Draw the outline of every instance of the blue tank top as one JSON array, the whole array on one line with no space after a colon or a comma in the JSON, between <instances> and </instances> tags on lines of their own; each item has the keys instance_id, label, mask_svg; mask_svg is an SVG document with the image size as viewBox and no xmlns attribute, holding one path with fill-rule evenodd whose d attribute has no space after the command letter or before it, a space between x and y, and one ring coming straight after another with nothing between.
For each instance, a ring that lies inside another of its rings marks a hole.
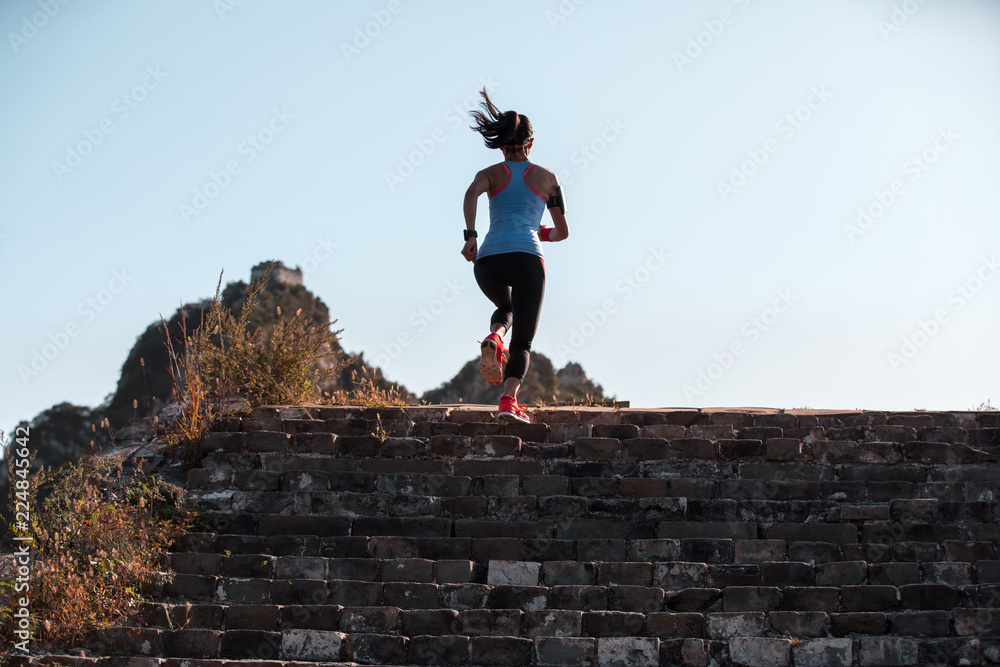
<instances>
[{"instance_id":1,"label":"blue tank top","mask_svg":"<svg viewBox=\"0 0 1000 667\"><path fill-rule=\"evenodd\" d=\"M539 226L547 204L544 196L528 187L523 178L534 165L527 161L506 161L502 163L509 176L507 184L489 198L490 226L486 236L478 250L477 257L516 252L524 252L543 257L542 245L538 236Z\"/></svg>"}]
</instances>

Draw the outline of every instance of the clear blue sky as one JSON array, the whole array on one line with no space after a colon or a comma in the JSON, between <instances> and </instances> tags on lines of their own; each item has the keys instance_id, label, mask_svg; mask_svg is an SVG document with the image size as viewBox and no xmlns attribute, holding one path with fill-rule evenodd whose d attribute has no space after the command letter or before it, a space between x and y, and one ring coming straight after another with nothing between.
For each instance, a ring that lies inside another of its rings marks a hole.
<instances>
[{"instance_id":1,"label":"clear blue sky","mask_svg":"<svg viewBox=\"0 0 1000 667\"><path fill-rule=\"evenodd\" d=\"M648 2L241 2L15 1L0 8L3 147L0 252L4 272L1 424L6 428L61 400L96 406L113 388L128 350L145 327L180 304L210 296L221 269L228 280L247 279L251 265L272 257L306 269L306 285L328 303L348 349L382 362L386 375L418 393L440 385L476 354L491 311L461 256L461 197L476 171L501 158L465 126L477 89L489 85L499 106L529 115L537 135L531 159L560 173L569 205L570 239L547 247L548 287L535 349L561 363L576 360L612 394L637 406L746 406L896 409L965 409L1000 396L997 378L1000 227L1000 4L990 0L899 0ZM487 225L485 197L480 204L480 230Z\"/></svg>"}]
</instances>

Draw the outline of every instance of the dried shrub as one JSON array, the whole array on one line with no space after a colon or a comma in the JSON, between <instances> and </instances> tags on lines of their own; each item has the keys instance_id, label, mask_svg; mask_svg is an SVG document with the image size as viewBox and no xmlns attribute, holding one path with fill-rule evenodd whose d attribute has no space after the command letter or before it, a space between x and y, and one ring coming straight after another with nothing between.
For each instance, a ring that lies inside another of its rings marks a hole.
<instances>
[{"instance_id":1,"label":"dried shrub","mask_svg":"<svg viewBox=\"0 0 1000 667\"><path fill-rule=\"evenodd\" d=\"M124 470L122 459L87 455L61 469L43 468L33 474L24 496L31 510L28 526L11 526L17 536L30 538L32 561L28 591L15 591L16 567L4 573L0 581L0 635L13 637L15 603L25 595L29 597L33 639L46 650L64 650L82 643L91 632L120 622L136 610L139 603L151 599L167 576L162 567L167 548L192 524L197 512L184 491L152 475Z\"/></svg>"},{"instance_id":2,"label":"dried shrub","mask_svg":"<svg viewBox=\"0 0 1000 667\"><path fill-rule=\"evenodd\" d=\"M183 350L179 351L171 339L164 321L173 393L181 405L181 412L169 435L171 447L189 464L197 461L200 438L218 420L238 406L244 409L262 404L282 404L317 401L322 398L322 386L338 374L344 363L334 346L340 333L303 316L300 308L292 317L284 317L277 307L278 320L269 331L251 325L260 292L270 276L271 266L266 273L252 281L238 317L223 305L221 298L221 273L212 304L200 325L189 333L187 319L182 316Z\"/></svg>"},{"instance_id":3,"label":"dried shrub","mask_svg":"<svg viewBox=\"0 0 1000 667\"><path fill-rule=\"evenodd\" d=\"M325 397L324 402L336 405L354 405L373 408L398 407L409 404L408 393L398 385L392 384L385 388L380 387L376 380L371 376L367 367L362 367L360 377L357 371L351 371L351 385L349 389L339 390Z\"/></svg>"}]
</instances>

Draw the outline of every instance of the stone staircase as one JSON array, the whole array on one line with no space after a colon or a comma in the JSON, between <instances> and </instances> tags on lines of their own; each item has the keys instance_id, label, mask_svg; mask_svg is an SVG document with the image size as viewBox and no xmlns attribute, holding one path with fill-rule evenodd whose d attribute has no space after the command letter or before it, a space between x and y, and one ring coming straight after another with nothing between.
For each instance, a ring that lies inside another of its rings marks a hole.
<instances>
[{"instance_id":1,"label":"stone staircase","mask_svg":"<svg viewBox=\"0 0 1000 667\"><path fill-rule=\"evenodd\" d=\"M204 467L190 471L187 485L217 519L215 533L189 533L168 562L175 574L161 601L143 607L140 625L103 631L92 645L104 658L57 658L61 665L114 664L196 667L322 663L327 665L682 666L821 667L903 665L1000 665L1000 413L732 410L536 409L533 424L499 426L486 406L423 406L410 408L266 407L203 438Z\"/></svg>"}]
</instances>

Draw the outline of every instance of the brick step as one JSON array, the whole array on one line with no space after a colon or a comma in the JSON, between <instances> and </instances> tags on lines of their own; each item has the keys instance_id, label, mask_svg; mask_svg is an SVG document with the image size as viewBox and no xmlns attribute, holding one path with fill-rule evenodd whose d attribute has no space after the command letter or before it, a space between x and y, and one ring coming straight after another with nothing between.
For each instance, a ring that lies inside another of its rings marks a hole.
<instances>
[{"instance_id":1,"label":"brick step","mask_svg":"<svg viewBox=\"0 0 1000 667\"><path fill-rule=\"evenodd\" d=\"M703 561L677 560L681 556L700 556L698 548L705 544L653 540L628 543L629 560L625 560L626 545L597 542L579 545L578 558L562 560L497 560L431 559L415 557L356 557L278 556L262 553L228 555L200 552L176 552L168 555L169 568L178 574L238 578L341 580L451 584L468 583L538 585L649 585L671 589L681 586L720 588L728 586L809 586L942 584L957 587L975 585L1000 586L1000 561L956 562L904 562L867 564L864 560L830 562L817 565L796 561L765 561L741 564L710 564ZM613 560L589 560L594 556L617 558Z\"/></svg>"},{"instance_id":2,"label":"brick step","mask_svg":"<svg viewBox=\"0 0 1000 667\"><path fill-rule=\"evenodd\" d=\"M399 638L392 635L323 635L321 631L287 631L271 634L249 631L226 640L227 651L237 642L266 655L277 648L277 659L266 660L253 655L252 664L257 667L356 667L360 662L330 662L333 654L353 656L367 664L394 665L466 665L474 667L522 665L534 667L628 665L636 667L667 665L731 667L735 665L762 665L786 667L831 667L907 665L1000 665L1000 639L991 636L942 638L866 636L819 638L732 637L727 640L643 637L596 638L578 637L539 637L532 640L513 637L442 637ZM145 657L137 651L126 651L131 657L82 657L58 655L36 656L10 655L12 667L48 667L55 664L71 667L227 667L246 664L238 659ZM213 646L222 654L222 643L218 637L206 642L198 630L189 633L166 641L200 651ZM381 658L403 657L405 661L382 661ZM153 635L153 639L163 644L163 633Z\"/></svg>"},{"instance_id":3,"label":"brick step","mask_svg":"<svg viewBox=\"0 0 1000 667\"><path fill-rule=\"evenodd\" d=\"M893 499L924 498L955 502L999 502L1000 468L980 466L910 469L901 466L889 468L826 468L822 478L805 478L806 473L771 465L761 470L745 466L735 469L715 464L671 466L668 478L659 464L642 465L553 461L549 465L503 460L444 462L300 458L269 462L271 469L252 467L260 463L250 460L230 461L215 457L204 462L208 467L188 472L191 490L296 490L369 492L381 490L440 496L490 493L491 488L518 489L525 495L579 495L588 497L657 495L696 498L817 499L886 502Z\"/></svg>"},{"instance_id":4,"label":"brick step","mask_svg":"<svg viewBox=\"0 0 1000 667\"><path fill-rule=\"evenodd\" d=\"M636 540L597 538L576 539L460 537L428 538L392 536L353 536L325 537L292 533L271 535L191 533L179 540L178 551L225 554L269 554L275 556L313 556L352 558L425 558L435 560L471 560L482 564L495 559L536 561L559 560L607 561L639 561L682 560L686 557L697 556L709 563L755 564L765 561L787 560L820 564L843 561L863 561L877 565L899 562L938 563L956 562L974 564L996 578L997 547L992 541L899 542L872 544L842 544L804 540L695 537ZM690 527L725 529L726 524L689 524Z\"/></svg>"},{"instance_id":5,"label":"brick step","mask_svg":"<svg viewBox=\"0 0 1000 667\"><path fill-rule=\"evenodd\" d=\"M621 609L649 611L701 611L719 603L725 611L784 610L842 612L916 610L939 610L955 608L1000 608L1000 584L949 585L940 583L819 585L865 580L866 570L822 570L818 576L809 566L797 568L783 564L712 572L711 578L705 563L657 563L499 562L492 562L485 583L436 583L471 575L469 562L455 564L454 569L445 570L428 561L396 561L385 567L373 559L343 559L333 562L297 562L289 565L288 577L273 578L246 567L239 577L177 573L163 589L167 598L218 604L294 604L308 601L367 606L381 604L409 609L433 608L600 609ZM893 581L893 575L905 578L905 571L874 571L884 581Z\"/></svg>"},{"instance_id":6,"label":"brick step","mask_svg":"<svg viewBox=\"0 0 1000 667\"><path fill-rule=\"evenodd\" d=\"M665 424L650 425L586 423L557 423L503 424L492 421L459 423L432 421L347 419L318 420L247 420L228 429L245 433L276 432L289 434L332 433L347 437L376 436L386 438L460 436L468 437L506 435L516 436L526 441L541 443L564 443L583 438L612 438L619 439L644 438L730 440L748 440L765 441L785 438L805 441L807 446L815 441L850 441L873 444L877 451L880 443L941 442L993 449L1000 446L1000 428L992 428L873 426L869 425L850 427L812 425L800 427L756 426L735 427L729 424L702 424L689 426ZM779 450L784 443L775 443Z\"/></svg>"},{"instance_id":7,"label":"brick step","mask_svg":"<svg viewBox=\"0 0 1000 667\"><path fill-rule=\"evenodd\" d=\"M441 481L445 484L466 488L430 490L459 492L478 485L479 495L425 495L427 486L435 483L410 476L396 476L378 481L383 491L273 490L201 490L191 492L207 511L261 515L278 514L293 516L348 516L437 517L458 520L473 517L528 520L553 519L617 520L638 523L661 521L714 521L832 523L847 523L864 527L898 523L907 526L919 524L982 524L1000 521L1000 501L944 501L934 498L843 498L835 500L808 499L810 488L793 484L769 487L756 498L754 492L760 485L752 483L723 484L731 493L710 499L681 496L593 495L615 491L614 487L591 478L573 490L590 495L521 495L517 477L497 476L470 481ZM620 480L636 482L623 485L626 493L656 491L648 480ZM330 486L339 487L343 479L333 479ZM874 488L868 490L871 497L877 493ZM957 539L944 533L942 539Z\"/></svg>"},{"instance_id":8,"label":"brick step","mask_svg":"<svg viewBox=\"0 0 1000 667\"><path fill-rule=\"evenodd\" d=\"M954 481L866 480L790 480L782 470L771 471L771 478L725 478L732 471L676 470L673 478L639 476L645 471L621 470L615 476L613 468L587 468L518 474L518 466L503 466L503 461L490 461L491 469L484 474L456 475L451 471L429 472L418 465L392 466L411 470L373 471L331 471L315 469L324 464L316 462L313 470L243 470L198 468L188 472L190 491L210 507L228 504L236 491L241 494L267 492L330 494L381 494L456 498L466 496L535 496L574 496L590 499L684 498L701 501L775 501L794 500L838 503L887 504L897 501L929 501L909 507L924 514L942 512L961 521L961 511L996 513L1000 507L999 481L977 480ZM921 476L940 477L987 476L971 467L965 471L924 471ZM869 516L856 516L852 520L895 518L876 514ZM898 478L915 476L903 469L891 473ZM349 461L327 459L347 468ZM964 507L948 503L970 503L979 505ZM906 513L908 506L904 503L896 507ZM556 472L580 473L574 477ZM608 474L591 477L594 472Z\"/></svg>"},{"instance_id":9,"label":"brick step","mask_svg":"<svg viewBox=\"0 0 1000 667\"><path fill-rule=\"evenodd\" d=\"M598 431L601 437L570 432L560 435L541 424L503 425L484 424L466 434L422 436L391 436L387 434L349 435L312 431L290 433L282 431L218 432L205 434L201 450L207 454L233 453L326 455L372 457L391 459L419 457L431 459L519 458L544 460L558 457L588 461L618 461L708 459L727 461L750 459L765 461L801 461L827 465L855 463L874 464L895 464L901 462L957 465L997 461L995 435L1000 443L1000 429L988 429L990 436L976 432L962 437L975 445L939 440L898 439L903 442L859 439L827 439L829 435L817 429L815 433L794 433L796 437L753 431L695 430L689 433L672 433L662 430L625 432L621 426ZM923 435L934 439L942 434L929 432Z\"/></svg>"},{"instance_id":10,"label":"brick step","mask_svg":"<svg viewBox=\"0 0 1000 667\"><path fill-rule=\"evenodd\" d=\"M564 406L556 408L546 407L528 409L534 421L549 424L632 424L640 426L655 425L731 425L737 428L752 426L788 428L805 428L819 426L826 428L893 426L916 429L934 427L967 428L985 428L1000 427L1000 416L994 411L930 412L926 411L890 412L855 410L844 411L826 410L780 410L763 408L743 409L678 409L674 408L642 409ZM495 418L496 405L453 404L396 408L369 408L357 406L261 406L253 410L249 417L235 424L259 421L272 422L276 420L367 420L453 423L490 422Z\"/></svg>"},{"instance_id":11,"label":"brick step","mask_svg":"<svg viewBox=\"0 0 1000 667\"><path fill-rule=\"evenodd\" d=\"M1000 523L970 523L964 525L871 521L860 524L849 522L771 523L775 516L765 517L759 516L750 521L728 520L641 519L629 520L580 517L538 518L529 515L495 519L451 518L433 515L403 517L397 516L331 516L324 514L306 515L206 512L202 518L215 524L217 532L260 536L297 535L313 535L321 537L369 536L427 538L500 538L566 540L585 539L593 535L603 535L610 539L673 539L698 538L751 540L760 538L784 540L788 542L817 542L844 545L859 544L863 547L882 545L905 550L908 543L942 543L946 541L968 541L999 542ZM934 552L910 560L940 560L939 546Z\"/></svg>"},{"instance_id":12,"label":"brick step","mask_svg":"<svg viewBox=\"0 0 1000 667\"><path fill-rule=\"evenodd\" d=\"M919 649L939 648L945 643L930 638L969 638L986 630L986 644L998 632L986 625L998 619L995 610L965 610L900 614L858 613L838 614L782 612L653 613L492 610L406 610L385 607L347 608L330 606L193 608L178 616L189 623L183 629L117 628L100 632L95 639L104 650L140 655L201 659L263 659L352 661L364 664L557 665L548 649L586 649L574 664L595 664L592 653L613 648L633 654L629 665L677 664L662 661L661 643L683 640L704 646L704 640L727 643L734 661L746 642L760 649L792 646L791 637L829 646L877 645L884 649L887 643L876 635L894 631L900 636L887 638L889 646L907 645L916 659ZM207 618L204 628L190 622L199 615ZM873 662L861 660L861 664L917 664L913 662ZM229 629L228 621L253 627ZM754 664L789 665L790 660ZM596 664L613 664L608 654ZM226 628L221 623L209 628L210 620L222 620Z\"/></svg>"},{"instance_id":13,"label":"brick step","mask_svg":"<svg viewBox=\"0 0 1000 667\"><path fill-rule=\"evenodd\" d=\"M200 496L225 498L228 494L205 493L215 491L378 493L456 497L472 495L501 496L579 496L590 498L684 497L694 499L827 500L841 502L888 502L899 499L926 499L944 502L1000 503L997 481L989 479L996 471L981 466L951 467L881 466L848 467L765 464L743 464L736 467L714 464L683 464L671 466L670 477L656 476L663 472L655 466L574 463L567 461L552 461L538 473L527 471L519 474L511 461L465 461L427 471L426 461L385 461L328 457L282 457L264 462L232 459L233 455L206 458L206 467L188 471L188 489ZM260 463L266 467L243 469L236 466L245 463ZM380 467L389 462L395 470L366 470ZM473 474L454 474L456 470Z\"/></svg>"},{"instance_id":14,"label":"brick step","mask_svg":"<svg viewBox=\"0 0 1000 667\"><path fill-rule=\"evenodd\" d=\"M988 622L1000 618L999 610L987 608L885 612L843 612L783 610L742 610L743 604L731 605L738 610L730 610L726 596L719 603L719 594L699 593L703 598L713 594L717 601L711 605L686 601L681 610L666 608L647 610L629 604L619 611L611 608L521 610L517 609L452 609L446 608L408 609L392 606L346 606L320 602L288 605L262 604L193 604L145 603L139 611L135 626L126 634L139 635L139 628L150 630L200 629L229 631L238 630L323 630L351 634L362 633L385 634L412 638L425 635L506 636L533 638L544 636L604 637L625 635L661 637L728 638L736 633L751 636L833 637L854 634L895 634L905 636L963 636L982 632Z\"/></svg>"}]
</instances>

